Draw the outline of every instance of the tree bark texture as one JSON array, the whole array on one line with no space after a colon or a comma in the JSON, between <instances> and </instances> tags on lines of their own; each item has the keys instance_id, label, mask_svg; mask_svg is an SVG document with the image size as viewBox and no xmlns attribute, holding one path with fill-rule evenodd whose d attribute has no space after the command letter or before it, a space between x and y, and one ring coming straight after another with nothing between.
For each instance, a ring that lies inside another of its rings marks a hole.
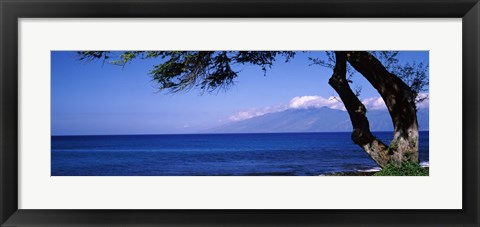
<instances>
[{"instance_id":1,"label":"tree bark texture","mask_svg":"<svg viewBox=\"0 0 480 227\"><path fill-rule=\"evenodd\" d=\"M380 94L386 105L391 117L394 128L394 132L393 139L388 149L392 156L391 158L395 165L399 165L405 161L410 161L418 163L418 125L416 113L415 98L414 94L410 87L406 84L398 77L387 70L378 59L369 53L364 51L351 51L345 53L347 60L353 68L364 76Z\"/></svg>"},{"instance_id":2,"label":"tree bark texture","mask_svg":"<svg viewBox=\"0 0 480 227\"><path fill-rule=\"evenodd\" d=\"M369 122L366 116L366 108L351 89L348 81L346 75L347 53L338 51L336 53L335 51L336 61L333 74L329 80L329 83L339 95L346 108L352 123L353 131L351 136L352 140L370 155L371 157L379 166L384 167L389 162L390 158L387 146L375 137L372 134L369 127Z\"/></svg>"}]
</instances>

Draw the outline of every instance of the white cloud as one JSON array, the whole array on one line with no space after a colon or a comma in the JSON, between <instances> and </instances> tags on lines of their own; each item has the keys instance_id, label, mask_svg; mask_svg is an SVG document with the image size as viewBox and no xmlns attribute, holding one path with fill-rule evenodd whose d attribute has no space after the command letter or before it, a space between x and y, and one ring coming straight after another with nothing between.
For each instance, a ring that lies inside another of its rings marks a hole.
<instances>
[{"instance_id":1,"label":"white cloud","mask_svg":"<svg viewBox=\"0 0 480 227\"><path fill-rule=\"evenodd\" d=\"M333 96L332 96L328 98L324 98L320 96L299 96L292 98L288 106L292 109L298 109L315 108L328 107L332 109L334 109L345 110L343 103L341 103L338 99Z\"/></svg>"},{"instance_id":2,"label":"white cloud","mask_svg":"<svg viewBox=\"0 0 480 227\"><path fill-rule=\"evenodd\" d=\"M269 106L261 108L252 109L241 111L229 117L229 121L239 121L256 117L264 115L270 113L280 112L289 109L300 109L315 108L328 107L328 108L346 111L344 106L340 99L334 96L330 96L329 98L325 98L321 96L298 96L291 99L289 103L286 105ZM387 110L386 105L381 97L372 97L363 99L362 102L368 110ZM427 99L418 105L418 109L428 108L428 99ZM427 96L429 95L425 93L419 94L419 98Z\"/></svg>"},{"instance_id":3,"label":"white cloud","mask_svg":"<svg viewBox=\"0 0 480 227\"><path fill-rule=\"evenodd\" d=\"M426 99L419 103L417 103L417 109L425 109L429 108L429 97L428 93L419 93L417 97L417 100L424 98L426 98Z\"/></svg>"},{"instance_id":4,"label":"white cloud","mask_svg":"<svg viewBox=\"0 0 480 227\"><path fill-rule=\"evenodd\" d=\"M387 110L387 109L386 105L384 101L381 97L376 97L378 98L367 98L362 100L362 102L365 106L367 110L371 109L372 110Z\"/></svg>"},{"instance_id":5,"label":"white cloud","mask_svg":"<svg viewBox=\"0 0 480 227\"><path fill-rule=\"evenodd\" d=\"M375 110L388 110L384 101L381 97L378 97L374 98L367 98L362 100L362 102L368 110L368 109ZM427 98L420 103L417 103L417 109L424 109L429 108L429 104L428 93L419 93L417 97L417 100L424 98Z\"/></svg>"},{"instance_id":6,"label":"white cloud","mask_svg":"<svg viewBox=\"0 0 480 227\"><path fill-rule=\"evenodd\" d=\"M229 119L231 121L238 121L260 116L270 113L280 112L285 110L289 108L288 107L284 105L280 105L276 106L269 106L261 108L253 109L242 111L239 112L234 115L230 116Z\"/></svg>"}]
</instances>

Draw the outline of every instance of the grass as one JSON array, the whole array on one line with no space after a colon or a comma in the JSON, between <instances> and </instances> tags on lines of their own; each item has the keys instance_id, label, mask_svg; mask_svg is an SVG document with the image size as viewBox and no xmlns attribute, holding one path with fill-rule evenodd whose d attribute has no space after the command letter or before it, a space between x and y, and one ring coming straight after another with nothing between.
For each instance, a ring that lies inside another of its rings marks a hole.
<instances>
[{"instance_id":1,"label":"grass","mask_svg":"<svg viewBox=\"0 0 480 227\"><path fill-rule=\"evenodd\" d=\"M397 167L392 163L387 164L382 170L374 174L373 176L429 176L429 168L425 168L420 166L418 163L409 162L405 162L399 167Z\"/></svg>"}]
</instances>

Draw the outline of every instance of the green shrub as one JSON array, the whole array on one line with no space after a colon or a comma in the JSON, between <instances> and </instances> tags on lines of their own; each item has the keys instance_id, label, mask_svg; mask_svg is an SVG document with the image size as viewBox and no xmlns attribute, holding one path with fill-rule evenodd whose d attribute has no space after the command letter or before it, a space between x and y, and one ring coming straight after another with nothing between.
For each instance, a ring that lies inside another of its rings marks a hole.
<instances>
[{"instance_id":1,"label":"green shrub","mask_svg":"<svg viewBox=\"0 0 480 227\"><path fill-rule=\"evenodd\" d=\"M411 162L405 162L399 167L397 167L392 163L387 164L382 170L374 174L374 176L428 176L429 174L429 168L425 168L420 166L419 164Z\"/></svg>"}]
</instances>

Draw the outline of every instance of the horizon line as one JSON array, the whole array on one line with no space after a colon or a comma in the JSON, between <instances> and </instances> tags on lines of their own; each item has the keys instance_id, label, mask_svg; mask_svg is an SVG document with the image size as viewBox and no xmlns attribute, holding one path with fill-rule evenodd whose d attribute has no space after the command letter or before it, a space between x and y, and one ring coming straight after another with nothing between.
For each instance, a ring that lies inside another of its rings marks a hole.
<instances>
[{"instance_id":1,"label":"horizon line","mask_svg":"<svg viewBox=\"0 0 480 227\"><path fill-rule=\"evenodd\" d=\"M73 136L144 136L165 135L220 135L233 134L231 135L240 134L297 134L326 133L351 133L351 131L329 131L327 132L249 132L227 133L220 133L222 132L216 133L148 133L144 134L140 133L136 134L73 134L55 135L51 135L51 137ZM372 133L376 133L389 132L393 133L393 131L372 131ZM429 130L419 130L419 132L429 132Z\"/></svg>"}]
</instances>

